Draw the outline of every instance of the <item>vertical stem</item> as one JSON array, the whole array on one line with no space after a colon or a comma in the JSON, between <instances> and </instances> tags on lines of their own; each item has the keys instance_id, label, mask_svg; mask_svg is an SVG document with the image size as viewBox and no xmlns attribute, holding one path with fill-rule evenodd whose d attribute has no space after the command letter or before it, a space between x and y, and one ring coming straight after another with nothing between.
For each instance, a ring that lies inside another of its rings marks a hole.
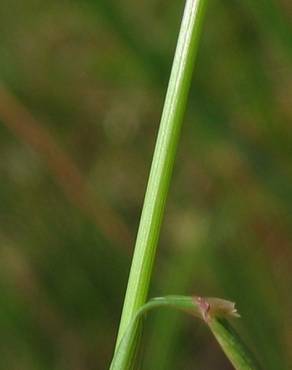
<instances>
[{"instance_id":1,"label":"vertical stem","mask_svg":"<svg viewBox=\"0 0 292 370\"><path fill-rule=\"evenodd\" d=\"M164 106L154 154L140 222L128 283L121 320L117 339L116 348L138 309L144 304L146 299L160 230L173 166L184 112L191 80L192 72L197 50L202 21L206 0L187 0L184 13L179 36Z\"/></svg>"}]
</instances>

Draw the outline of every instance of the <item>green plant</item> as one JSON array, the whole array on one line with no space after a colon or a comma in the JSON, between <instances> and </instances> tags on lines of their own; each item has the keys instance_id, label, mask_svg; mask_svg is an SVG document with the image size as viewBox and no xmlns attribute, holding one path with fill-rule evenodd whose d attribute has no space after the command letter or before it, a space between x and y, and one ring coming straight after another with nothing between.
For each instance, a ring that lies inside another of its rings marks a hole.
<instances>
[{"instance_id":1,"label":"green plant","mask_svg":"<svg viewBox=\"0 0 292 370\"><path fill-rule=\"evenodd\" d=\"M157 140L151 169L143 207L128 284L120 326L117 341L118 345L129 323L137 311L145 302L147 295L157 243L173 166L184 112L195 58L198 47L199 38L206 0L187 0L185 10L169 83Z\"/></svg>"},{"instance_id":2,"label":"green plant","mask_svg":"<svg viewBox=\"0 0 292 370\"><path fill-rule=\"evenodd\" d=\"M141 307L136 313L129 325L117 349L111 365L111 370L116 370L127 369L131 367L132 355L132 348L136 339L136 331L141 317L150 310L161 307L171 307L188 313L203 320L207 324L225 353L231 362L237 370L260 370L259 366L253 356L245 346L236 333L229 324L226 318L237 317L239 316L235 307L234 303L224 300L216 298L189 297L187 296L167 296L152 299Z\"/></svg>"},{"instance_id":3,"label":"green plant","mask_svg":"<svg viewBox=\"0 0 292 370\"><path fill-rule=\"evenodd\" d=\"M169 306L190 311L205 320L232 363L240 370L257 369L238 339L225 322L219 319L230 306L230 302L218 299L209 299L195 300L190 297L165 297L152 300L145 304L147 297L154 259L166 201L173 166L189 89L195 59L197 52L200 33L206 4L206 0L187 0L171 73L152 164L141 217L124 304L113 360L111 366L111 370L121 370L131 368L138 340L139 319L147 311L158 306ZM228 314L235 313L229 309Z\"/></svg>"}]
</instances>

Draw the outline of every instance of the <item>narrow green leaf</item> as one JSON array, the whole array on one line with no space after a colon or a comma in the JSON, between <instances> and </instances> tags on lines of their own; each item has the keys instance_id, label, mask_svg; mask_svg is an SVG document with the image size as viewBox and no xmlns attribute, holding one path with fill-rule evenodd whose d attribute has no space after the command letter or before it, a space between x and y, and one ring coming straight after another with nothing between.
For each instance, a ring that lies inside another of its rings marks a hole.
<instances>
[{"instance_id":1,"label":"narrow green leaf","mask_svg":"<svg viewBox=\"0 0 292 370\"><path fill-rule=\"evenodd\" d=\"M215 318L209 322L208 325L224 352L236 370L261 370L259 365L252 354L226 319L222 318Z\"/></svg>"},{"instance_id":2,"label":"narrow green leaf","mask_svg":"<svg viewBox=\"0 0 292 370\"><path fill-rule=\"evenodd\" d=\"M243 343L226 319L233 317L239 317L234 303L229 301L217 298L209 298L182 296L167 296L152 299L140 308L137 312L135 316L129 324L117 348L111 365L110 370L129 370L133 365L132 359L133 353L133 343L136 339L140 320L146 312L159 307L168 307L183 311L203 320L210 329L230 361L234 366L236 370L259 370L260 368L255 360L253 356Z\"/></svg>"},{"instance_id":3,"label":"narrow green leaf","mask_svg":"<svg viewBox=\"0 0 292 370\"><path fill-rule=\"evenodd\" d=\"M164 307L170 307L188 312L200 317L200 311L198 306L192 297L182 296L166 296L152 299L142 306L136 313L134 317L128 326L117 348L111 365L110 370L126 370L130 369L132 365L133 353L133 348L135 340L136 340L139 323L140 318L148 311L155 308Z\"/></svg>"}]
</instances>

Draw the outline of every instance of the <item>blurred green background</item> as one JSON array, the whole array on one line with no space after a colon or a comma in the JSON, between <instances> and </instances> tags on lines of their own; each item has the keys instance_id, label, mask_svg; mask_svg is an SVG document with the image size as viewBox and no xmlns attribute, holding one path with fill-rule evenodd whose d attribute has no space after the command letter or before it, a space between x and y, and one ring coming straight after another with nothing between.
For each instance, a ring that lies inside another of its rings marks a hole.
<instances>
[{"instance_id":1,"label":"blurred green background","mask_svg":"<svg viewBox=\"0 0 292 370\"><path fill-rule=\"evenodd\" d=\"M2 0L0 6L0 357L0 370L95 370L108 368L114 345L139 217L184 2L177 0L66 0ZM290 0L224 1L213 0L209 4L164 222L151 288L151 296L167 294L193 294L222 297L236 301L242 317L233 324L258 356L265 370L279 370L292 368L291 182L292 178L292 4ZM203 324L165 310L147 317L137 369L155 370L172 369L232 369Z\"/></svg>"}]
</instances>

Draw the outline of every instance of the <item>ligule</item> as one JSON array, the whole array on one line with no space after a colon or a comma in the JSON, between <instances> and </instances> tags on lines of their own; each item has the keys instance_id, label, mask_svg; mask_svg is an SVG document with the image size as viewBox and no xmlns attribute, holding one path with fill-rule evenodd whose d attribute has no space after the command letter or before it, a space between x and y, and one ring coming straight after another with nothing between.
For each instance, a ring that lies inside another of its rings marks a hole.
<instances>
[{"instance_id":1,"label":"ligule","mask_svg":"<svg viewBox=\"0 0 292 370\"><path fill-rule=\"evenodd\" d=\"M223 299L210 297L186 296L173 295L169 296L154 298L149 301L139 309L134 318L129 325L118 347L111 365L110 370L126 370L130 369L133 356L132 345L135 340L140 321L145 314L151 310L163 307L172 308L183 311L204 321L207 325L230 361L234 366L236 370L260 370L253 356L240 339L234 330L230 325L226 319L230 319L239 316L234 303Z\"/></svg>"}]
</instances>

